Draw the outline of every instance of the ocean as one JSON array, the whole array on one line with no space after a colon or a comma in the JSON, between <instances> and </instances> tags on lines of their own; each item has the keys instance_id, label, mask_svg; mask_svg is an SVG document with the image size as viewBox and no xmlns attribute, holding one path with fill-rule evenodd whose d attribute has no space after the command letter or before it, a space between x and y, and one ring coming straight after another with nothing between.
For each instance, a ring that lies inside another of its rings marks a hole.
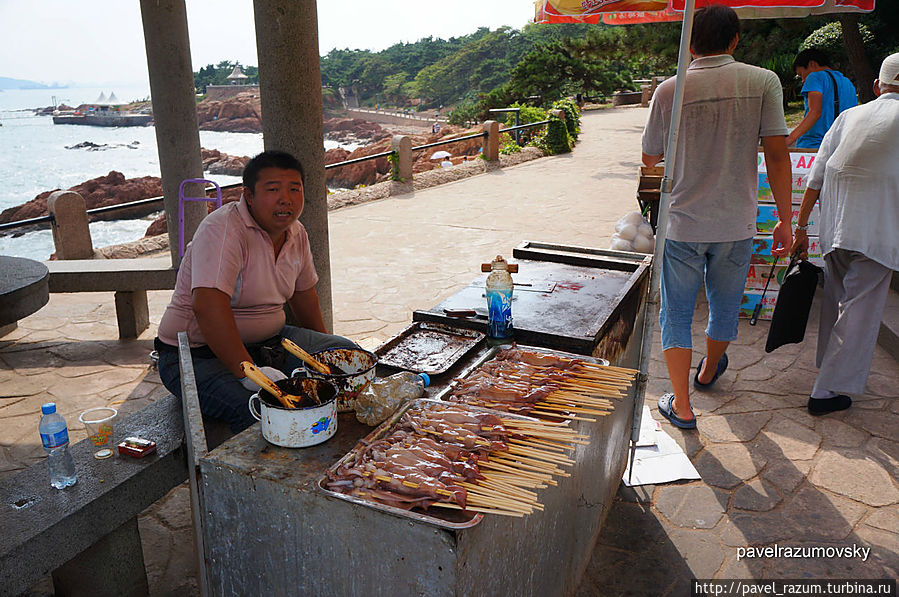
<instances>
[{"instance_id":1,"label":"ocean","mask_svg":"<svg viewBox=\"0 0 899 597\"><path fill-rule=\"evenodd\" d=\"M42 192L55 189L65 189L116 170L123 173L126 178L160 175L154 127L99 127L72 125L54 125L50 116L36 116L31 109L66 103L71 106L94 101L103 93L108 96L112 91L122 103L149 98L148 87L110 89L88 88L5 90L0 93L0 178L4 183L0 193L0 210L27 202ZM156 215L142 219L95 222L90 225L93 245L99 247L139 240ZM262 133L236 133L200 131L200 146L236 156L254 155L263 149ZM0 254L44 260L55 250L50 229L16 236L0 236ZM239 177L207 174L206 177L224 185L239 182ZM84 142L109 146L101 151L68 148ZM334 141L323 140L326 149L341 146ZM342 145L351 151L356 146Z\"/></svg>"}]
</instances>

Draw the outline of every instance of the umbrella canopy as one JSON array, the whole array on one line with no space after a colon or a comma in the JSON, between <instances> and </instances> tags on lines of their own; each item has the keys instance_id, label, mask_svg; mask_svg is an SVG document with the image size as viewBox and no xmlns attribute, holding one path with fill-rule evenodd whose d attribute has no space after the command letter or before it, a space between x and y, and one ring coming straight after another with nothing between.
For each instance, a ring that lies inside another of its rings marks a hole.
<instances>
[{"instance_id":1,"label":"umbrella canopy","mask_svg":"<svg viewBox=\"0 0 899 597\"><path fill-rule=\"evenodd\" d=\"M431 160L447 158L451 157L450 153L446 151L437 151L432 154L430 158Z\"/></svg>"}]
</instances>

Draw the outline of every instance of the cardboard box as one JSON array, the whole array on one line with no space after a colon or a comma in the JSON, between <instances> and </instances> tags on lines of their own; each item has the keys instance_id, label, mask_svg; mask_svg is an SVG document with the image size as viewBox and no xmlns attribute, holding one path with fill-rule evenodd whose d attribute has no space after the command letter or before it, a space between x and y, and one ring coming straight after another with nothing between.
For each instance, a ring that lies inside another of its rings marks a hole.
<instances>
[{"instance_id":1,"label":"cardboard box","mask_svg":"<svg viewBox=\"0 0 899 597\"><path fill-rule=\"evenodd\" d=\"M771 272L771 265L750 265L745 287L746 290L763 290ZM776 266L773 274L768 285L768 291L776 293L779 289L785 275L787 266Z\"/></svg>"},{"instance_id":2,"label":"cardboard box","mask_svg":"<svg viewBox=\"0 0 899 597\"><path fill-rule=\"evenodd\" d=\"M798 174L794 172L793 175L791 191L791 203L796 204L801 204L805 190L807 177L803 174ZM759 172L758 177L758 200L762 203L774 203L774 198L767 176L766 172Z\"/></svg>"},{"instance_id":3,"label":"cardboard box","mask_svg":"<svg viewBox=\"0 0 899 597\"><path fill-rule=\"evenodd\" d=\"M768 235L758 235L753 238L753 248L751 260L751 265L772 265L776 259L771 255L771 248L773 243L772 236ZM812 263L820 267L824 266L819 239L817 236L809 236L809 251L808 260ZM776 264L785 266L789 264L789 255L778 259Z\"/></svg>"},{"instance_id":4,"label":"cardboard box","mask_svg":"<svg viewBox=\"0 0 899 597\"><path fill-rule=\"evenodd\" d=\"M742 297L739 316L741 318L751 318L755 308L759 303L762 294L762 290L747 290ZM773 312L776 302L777 292L772 292L769 286L769 289L765 296L762 309L759 316L759 320L771 320Z\"/></svg>"},{"instance_id":5,"label":"cardboard box","mask_svg":"<svg viewBox=\"0 0 899 597\"><path fill-rule=\"evenodd\" d=\"M776 207L773 203L769 204L758 204L757 219L757 232L761 234L772 234L774 228L778 221L778 215ZM820 218L820 211L817 203L811 211L808 222L809 226L808 230L806 231L809 236L818 236L819 232L818 222ZM799 212L799 207L794 204L791 221L794 228L797 224Z\"/></svg>"}]
</instances>

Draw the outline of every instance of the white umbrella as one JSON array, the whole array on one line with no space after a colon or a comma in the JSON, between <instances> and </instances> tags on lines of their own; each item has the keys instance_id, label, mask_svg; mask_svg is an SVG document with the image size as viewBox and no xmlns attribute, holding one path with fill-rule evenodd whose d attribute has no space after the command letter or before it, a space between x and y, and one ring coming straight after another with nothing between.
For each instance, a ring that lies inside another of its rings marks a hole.
<instances>
[{"instance_id":1,"label":"white umbrella","mask_svg":"<svg viewBox=\"0 0 899 597\"><path fill-rule=\"evenodd\" d=\"M432 154L430 158L432 160L447 158L451 157L450 153L446 151L437 151Z\"/></svg>"}]
</instances>

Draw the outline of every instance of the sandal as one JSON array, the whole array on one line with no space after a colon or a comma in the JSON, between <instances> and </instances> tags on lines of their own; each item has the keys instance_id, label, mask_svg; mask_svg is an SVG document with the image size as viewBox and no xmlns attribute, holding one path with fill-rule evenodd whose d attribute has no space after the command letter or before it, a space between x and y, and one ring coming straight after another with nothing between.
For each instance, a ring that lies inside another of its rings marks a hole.
<instances>
[{"instance_id":1,"label":"sandal","mask_svg":"<svg viewBox=\"0 0 899 597\"><path fill-rule=\"evenodd\" d=\"M702 358L696 370L696 374L693 381L693 385L698 389L705 389L714 385L717 380L727 369L729 361L726 353L724 353L718 363L715 374L712 380L706 384L699 381L699 375L706 357Z\"/></svg>"},{"instance_id":2,"label":"sandal","mask_svg":"<svg viewBox=\"0 0 899 597\"><path fill-rule=\"evenodd\" d=\"M673 402L675 397L673 393L669 392L662 395L658 401L658 407L660 414L675 426L681 429L696 429L696 419L691 406L691 413L694 417L689 420L684 420L680 418L674 413L673 406Z\"/></svg>"}]
</instances>

